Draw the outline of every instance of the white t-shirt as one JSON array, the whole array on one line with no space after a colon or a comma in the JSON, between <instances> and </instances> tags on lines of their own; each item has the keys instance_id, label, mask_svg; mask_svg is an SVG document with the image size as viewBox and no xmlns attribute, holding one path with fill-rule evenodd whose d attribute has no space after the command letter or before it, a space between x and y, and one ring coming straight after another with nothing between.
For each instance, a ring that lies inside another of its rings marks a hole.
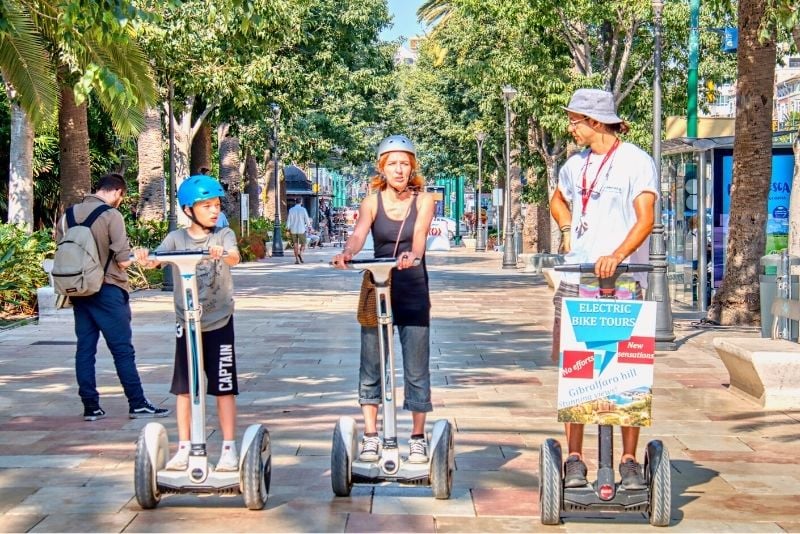
<instances>
[{"instance_id":1,"label":"white t-shirt","mask_svg":"<svg viewBox=\"0 0 800 534\"><path fill-rule=\"evenodd\" d=\"M636 222L633 200L642 192L651 192L658 195L658 181L654 162L651 156L633 144L621 143L600 169L606 155L595 154L587 149L569 158L559 172L558 188L562 195L572 206L571 232L571 250L565 257L565 263L595 263L599 257L611 254L624 240ZM625 263L649 263L649 236L637 250L626 259ZM582 223L582 188L584 167L586 171L586 187L590 188L597 177L583 217L586 229L579 235L577 229ZM562 273L562 280L569 283L580 283L580 273ZM634 277L644 288L647 284L647 273L634 273Z\"/></svg>"},{"instance_id":2,"label":"white t-shirt","mask_svg":"<svg viewBox=\"0 0 800 534\"><path fill-rule=\"evenodd\" d=\"M297 204L289 210L287 218L286 224L291 234L305 234L307 226L311 223L310 217L304 207L299 204Z\"/></svg>"}]
</instances>

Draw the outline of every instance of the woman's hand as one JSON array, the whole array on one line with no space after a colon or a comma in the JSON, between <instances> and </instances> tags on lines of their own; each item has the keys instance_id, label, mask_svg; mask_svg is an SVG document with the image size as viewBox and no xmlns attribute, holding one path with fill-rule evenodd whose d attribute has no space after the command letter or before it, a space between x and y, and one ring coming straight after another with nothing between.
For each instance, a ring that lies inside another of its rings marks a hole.
<instances>
[{"instance_id":1,"label":"woman's hand","mask_svg":"<svg viewBox=\"0 0 800 534\"><path fill-rule=\"evenodd\" d=\"M331 262L334 268L341 269L347 269L347 262L351 261L354 255L347 247L341 253L334 256Z\"/></svg>"},{"instance_id":2,"label":"woman's hand","mask_svg":"<svg viewBox=\"0 0 800 534\"><path fill-rule=\"evenodd\" d=\"M397 259L397 269L401 270L412 267L414 266L414 262L419 258L411 251L408 251L401 253Z\"/></svg>"}]
</instances>

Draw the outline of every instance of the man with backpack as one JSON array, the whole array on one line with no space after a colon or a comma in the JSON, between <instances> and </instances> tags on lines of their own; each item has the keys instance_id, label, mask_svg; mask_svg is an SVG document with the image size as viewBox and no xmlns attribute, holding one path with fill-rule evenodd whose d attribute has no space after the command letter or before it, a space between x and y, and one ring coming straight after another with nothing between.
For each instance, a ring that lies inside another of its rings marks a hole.
<instances>
[{"instance_id":1,"label":"man with backpack","mask_svg":"<svg viewBox=\"0 0 800 534\"><path fill-rule=\"evenodd\" d=\"M145 397L135 362L135 353L132 340L128 277L125 269L131 264L129 244L122 215L117 210L127 189L122 175L112 173L102 177L96 186L96 193L86 196L82 202L69 208L57 225L56 240L58 244L54 263L53 274L56 292L69 296L73 306L77 344L75 363L79 394L84 406L84 420L92 421L106 417L106 413L100 406L95 375L97 344L101 332L113 357L118 377L129 402L129 418L166 417L171 411L153 406Z\"/></svg>"}]
</instances>

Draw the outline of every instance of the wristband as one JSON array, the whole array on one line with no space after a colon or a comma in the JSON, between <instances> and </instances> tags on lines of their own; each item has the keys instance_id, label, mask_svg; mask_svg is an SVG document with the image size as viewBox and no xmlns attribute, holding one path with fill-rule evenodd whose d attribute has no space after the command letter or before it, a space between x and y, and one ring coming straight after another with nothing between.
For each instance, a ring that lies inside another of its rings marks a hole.
<instances>
[{"instance_id":1,"label":"wristband","mask_svg":"<svg viewBox=\"0 0 800 534\"><path fill-rule=\"evenodd\" d=\"M570 226L568 225L564 225L560 227L560 231L563 233L568 233L570 230Z\"/></svg>"}]
</instances>

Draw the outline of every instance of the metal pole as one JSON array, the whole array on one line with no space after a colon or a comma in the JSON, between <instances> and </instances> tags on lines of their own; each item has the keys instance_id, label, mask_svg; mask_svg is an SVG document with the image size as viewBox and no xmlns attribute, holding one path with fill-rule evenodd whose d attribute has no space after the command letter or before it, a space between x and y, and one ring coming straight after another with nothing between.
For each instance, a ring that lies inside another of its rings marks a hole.
<instances>
[{"instance_id":1,"label":"metal pole","mask_svg":"<svg viewBox=\"0 0 800 534\"><path fill-rule=\"evenodd\" d=\"M666 248L662 218L661 181L661 136L662 125L661 121L662 107L661 78L661 17L663 6L663 0L653 0L652 4L654 12L655 33L654 46L654 79L653 84L654 98L653 121L653 156L657 175L659 192L654 209L654 224L650 240L649 260L654 269L648 275L647 300L656 301L657 305L655 338L657 350L676 350L675 337L672 317L671 302L667 280Z\"/></svg>"},{"instance_id":2,"label":"metal pole","mask_svg":"<svg viewBox=\"0 0 800 534\"><path fill-rule=\"evenodd\" d=\"M697 235L695 238L697 241L698 259L698 299L700 312L707 312L707 304L706 299L708 280L706 246L706 190L707 168L707 160L708 150L703 150L699 152L699 167L697 175L697 181L698 185L697 190L698 201L697 210Z\"/></svg>"},{"instance_id":3,"label":"metal pole","mask_svg":"<svg viewBox=\"0 0 800 534\"><path fill-rule=\"evenodd\" d=\"M173 109L174 87L171 81L168 81L168 126L169 148L169 165L168 202L168 231L171 232L177 229L177 214L175 210L176 196L175 188L176 184L175 174L176 170L175 153L175 138ZM171 264L165 263L162 271L163 277L162 291L173 291L174 288Z\"/></svg>"},{"instance_id":4,"label":"metal pole","mask_svg":"<svg viewBox=\"0 0 800 534\"><path fill-rule=\"evenodd\" d=\"M276 104L272 104L273 120L273 145L274 181L275 209L272 256L275 257L284 257L284 248L282 238L280 200L281 198L279 190L278 167L279 158L278 155L279 148L278 131L278 120L281 112L280 107Z\"/></svg>"},{"instance_id":5,"label":"metal pole","mask_svg":"<svg viewBox=\"0 0 800 534\"><path fill-rule=\"evenodd\" d=\"M320 230L319 221L319 164L317 160L315 163L315 174L314 197L314 211L313 222L315 230L318 231Z\"/></svg>"},{"instance_id":6,"label":"metal pole","mask_svg":"<svg viewBox=\"0 0 800 534\"><path fill-rule=\"evenodd\" d=\"M687 137L696 138L698 134L697 127L698 120L697 116L698 104L698 81L700 14L700 0L690 0L690 23L689 46L689 53L687 115Z\"/></svg>"},{"instance_id":7,"label":"metal pole","mask_svg":"<svg viewBox=\"0 0 800 534\"><path fill-rule=\"evenodd\" d=\"M517 260L513 242L513 236L511 212L511 173L510 150L511 123L510 118L510 102L516 94L516 90L509 86L502 87L505 101L505 115L506 143L505 147L506 165L506 176L504 208L505 222L503 232L503 254L502 269L515 269L517 266Z\"/></svg>"},{"instance_id":8,"label":"metal pole","mask_svg":"<svg viewBox=\"0 0 800 534\"><path fill-rule=\"evenodd\" d=\"M482 157L483 145L485 140L486 134L482 132L477 132L476 137L478 148L478 168L476 214L476 252L484 252L486 248L486 240L481 221L481 202L480 204L482 189Z\"/></svg>"}]
</instances>

